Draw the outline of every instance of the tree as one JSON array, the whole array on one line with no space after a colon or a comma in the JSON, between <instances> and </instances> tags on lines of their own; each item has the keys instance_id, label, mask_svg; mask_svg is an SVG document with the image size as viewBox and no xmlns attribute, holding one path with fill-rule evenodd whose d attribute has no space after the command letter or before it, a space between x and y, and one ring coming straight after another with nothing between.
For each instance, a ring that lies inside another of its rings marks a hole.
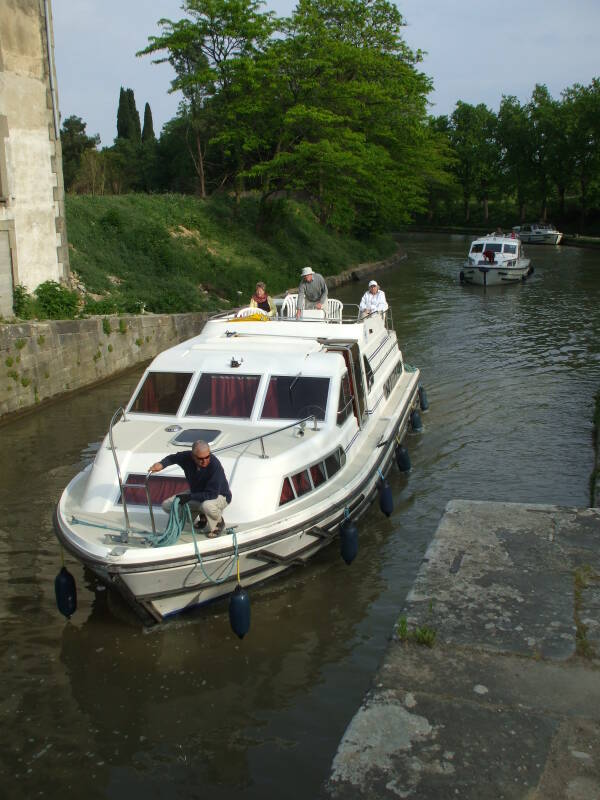
<instances>
[{"instance_id":1,"label":"tree","mask_svg":"<svg viewBox=\"0 0 600 800\"><path fill-rule=\"evenodd\" d=\"M142 143L156 141L156 139L153 127L153 120L151 110L149 103L146 103L144 110L144 122L141 137Z\"/></svg>"},{"instance_id":2,"label":"tree","mask_svg":"<svg viewBox=\"0 0 600 800\"><path fill-rule=\"evenodd\" d=\"M125 139L137 144L141 141L141 130L139 114L137 110L133 89L125 89L121 86L117 114L117 139Z\"/></svg>"},{"instance_id":3,"label":"tree","mask_svg":"<svg viewBox=\"0 0 600 800\"><path fill-rule=\"evenodd\" d=\"M594 78L589 86L575 84L563 93L569 147L573 160L573 174L579 185L580 193L580 228L584 229L588 207L588 196L590 188L600 178L600 79Z\"/></svg>"},{"instance_id":4,"label":"tree","mask_svg":"<svg viewBox=\"0 0 600 800\"><path fill-rule=\"evenodd\" d=\"M496 117L484 104L472 105L459 100L449 120L448 129L449 139L456 158L453 169L462 191L464 220L468 222L470 218L470 201L474 194L483 205L485 221L489 220L488 203L490 192L496 183L498 171L499 153L495 139Z\"/></svg>"},{"instance_id":5,"label":"tree","mask_svg":"<svg viewBox=\"0 0 600 800\"><path fill-rule=\"evenodd\" d=\"M251 55L263 46L273 30L272 13L261 13L259 9L262 3L255 0L184 0L182 8L190 17L176 22L166 19L158 20L163 33L157 37L149 37L149 45L137 55L165 52L164 56L157 59L152 63L171 63L177 75L171 84L171 91L181 90L184 98L180 112L188 122L193 145L189 149L199 181L199 193L203 198L206 194L205 155L215 120L207 108L207 102L218 93L225 94L233 79L233 63Z\"/></svg>"},{"instance_id":6,"label":"tree","mask_svg":"<svg viewBox=\"0 0 600 800\"><path fill-rule=\"evenodd\" d=\"M67 192L72 188L83 157L85 151L94 150L100 143L100 135L88 136L86 132L86 123L79 117L73 115L64 120L60 133L62 153L64 185Z\"/></svg>"},{"instance_id":7,"label":"tree","mask_svg":"<svg viewBox=\"0 0 600 800\"><path fill-rule=\"evenodd\" d=\"M263 73L250 75L259 87L253 94L250 86L239 104L252 112L248 96L271 112L261 117L271 124L269 148L267 130L261 127L253 139L255 163L246 173L261 182L264 200L281 191L302 193L312 198L321 221L342 229L366 232L407 220L412 211L426 208L427 186L422 173L428 156L433 156L426 124L426 97L432 86L428 78L414 68L420 56L409 51L400 35L404 20L394 5L383 0L368 3L363 0L301 0L285 28L286 38L273 41L265 54L255 61Z\"/></svg>"},{"instance_id":8,"label":"tree","mask_svg":"<svg viewBox=\"0 0 600 800\"><path fill-rule=\"evenodd\" d=\"M512 187L516 195L519 212L519 218L521 222L525 221L526 205L535 194L534 146L531 120L526 107L522 106L515 96L503 96L498 114L497 136L500 149L501 164L506 185Z\"/></svg>"}]
</instances>

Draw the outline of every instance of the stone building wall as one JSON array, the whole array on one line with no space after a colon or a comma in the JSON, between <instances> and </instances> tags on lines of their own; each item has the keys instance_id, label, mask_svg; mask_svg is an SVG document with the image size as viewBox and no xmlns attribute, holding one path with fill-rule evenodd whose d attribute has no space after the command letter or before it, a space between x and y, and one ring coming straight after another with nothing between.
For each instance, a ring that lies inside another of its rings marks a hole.
<instances>
[{"instance_id":1,"label":"stone building wall","mask_svg":"<svg viewBox=\"0 0 600 800\"><path fill-rule=\"evenodd\" d=\"M30 292L45 280L65 280L69 277L68 249L64 211L64 194L57 90L50 0L1 0L0 5L0 316L12 317L12 291L15 284L23 284Z\"/></svg>"},{"instance_id":2,"label":"stone building wall","mask_svg":"<svg viewBox=\"0 0 600 800\"><path fill-rule=\"evenodd\" d=\"M150 359L163 350L199 333L204 325L207 315L200 313L98 317L83 320L36 322L0 325L0 420L6 421L16 414L36 407L44 401L74 390L100 382Z\"/></svg>"}]
</instances>

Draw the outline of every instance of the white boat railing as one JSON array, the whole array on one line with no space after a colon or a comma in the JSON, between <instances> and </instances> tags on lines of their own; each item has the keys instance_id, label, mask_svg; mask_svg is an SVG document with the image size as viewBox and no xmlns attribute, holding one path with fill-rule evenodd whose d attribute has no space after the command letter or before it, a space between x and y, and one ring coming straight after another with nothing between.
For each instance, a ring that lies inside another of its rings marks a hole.
<instances>
[{"instance_id":1,"label":"white boat railing","mask_svg":"<svg viewBox=\"0 0 600 800\"><path fill-rule=\"evenodd\" d=\"M126 414L123 407L119 407L112 417L109 427L109 441L111 450L115 464L122 502L125 521L125 529L119 540L126 544L129 540L129 534L131 531L125 490L128 488L144 488L150 515L153 534L156 534L155 520L152 506L148 481L151 473L147 474L144 484L123 482L113 437L113 428L119 415L123 416L123 422L127 422Z\"/></svg>"}]
</instances>

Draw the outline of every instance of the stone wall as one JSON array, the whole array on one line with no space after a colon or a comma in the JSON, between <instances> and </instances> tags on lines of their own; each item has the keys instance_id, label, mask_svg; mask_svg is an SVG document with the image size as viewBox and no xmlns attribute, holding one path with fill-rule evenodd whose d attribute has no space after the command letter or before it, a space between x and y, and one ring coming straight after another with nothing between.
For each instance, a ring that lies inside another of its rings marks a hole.
<instances>
[{"instance_id":1,"label":"stone wall","mask_svg":"<svg viewBox=\"0 0 600 800\"><path fill-rule=\"evenodd\" d=\"M208 315L197 313L186 314L96 317L84 320L36 322L0 326L0 420L4 421L16 414L35 407L42 402L68 392L100 382L150 359L163 350L199 333Z\"/></svg>"},{"instance_id":2,"label":"stone wall","mask_svg":"<svg viewBox=\"0 0 600 800\"><path fill-rule=\"evenodd\" d=\"M68 250L66 233L58 103L50 0L0 0L0 315L12 316L12 291L15 284L24 284L30 292L46 280L66 280L69 275Z\"/></svg>"}]
</instances>

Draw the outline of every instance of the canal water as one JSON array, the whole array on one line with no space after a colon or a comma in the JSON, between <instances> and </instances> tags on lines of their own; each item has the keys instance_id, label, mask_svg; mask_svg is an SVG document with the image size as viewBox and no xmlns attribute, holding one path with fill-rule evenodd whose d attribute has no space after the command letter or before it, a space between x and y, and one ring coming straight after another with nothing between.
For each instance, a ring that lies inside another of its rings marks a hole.
<instances>
[{"instance_id":1,"label":"canal water","mask_svg":"<svg viewBox=\"0 0 600 800\"><path fill-rule=\"evenodd\" d=\"M371 681L428 544L450 498L587 506L593 460L591 420L595 393L600 389L600 252L572 248L528 247L536 273L524 284L484 289L459 285L458 274L469 243L465 237L412 234L400 240L409 256L394 271L377 276L392 306L394 319L406 361L420 367L430 403L423 434L407 437L413 467L410 475L391 474L396 509L389 520L374 506L360 522L360 553L350 568L343 563L335 545L305 567L263 587L251 589L252 626L243 642L230 632L226 604L200 611L151 633L144 632L121 604L67 556L78 587L79 609L68 623L55 610L53 581L62 561L52 526L52 509L67 481L92 459L115 408L125 403L140 374L133 373L50 406L0 429L3 456L0 468L0 684L0 796L9 799L67 796L121 800L181 798L290 798L300 800L320 797L337 745ZM365 287L355 283L335 292L345 303L357 302Z\"/></svg>"}]
</instances>

